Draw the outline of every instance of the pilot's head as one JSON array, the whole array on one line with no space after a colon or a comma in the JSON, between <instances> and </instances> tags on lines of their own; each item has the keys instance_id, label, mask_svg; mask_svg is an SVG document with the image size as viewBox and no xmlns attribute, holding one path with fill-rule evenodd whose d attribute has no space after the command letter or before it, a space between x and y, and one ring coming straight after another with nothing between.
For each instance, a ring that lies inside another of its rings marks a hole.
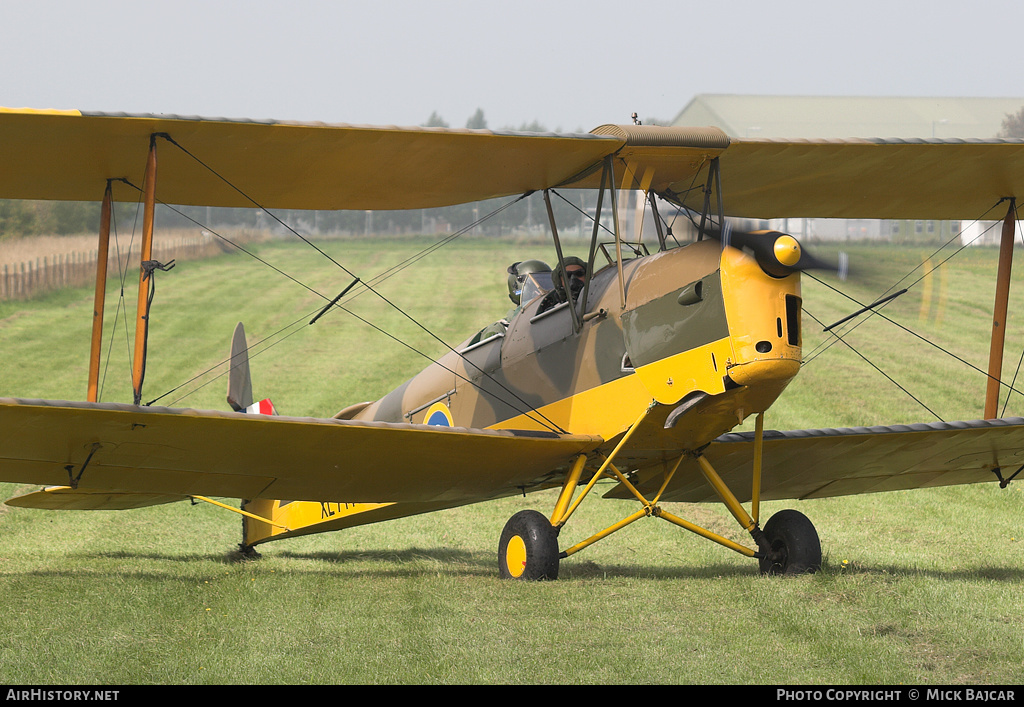
<instances>
[{"instance_id":1,"label":"pilot's head","mask_svg":"<svg viewBox=\"0 0 1024 707\"><path fill-rule=\"evenodd\" d=\"M561 290L563 284L560 271L564 271L568 278L570 289L575 282L579 287L586 280L587 272L587 263L580 258L574 256L570 256L562 259L561 263L553 274L552 278L556 286Z\"/></svg>"},{"instance_id":2,"label":"pilot's head","mask_svg":"<svg viewBox=\"0 0 1024 707\"><path fill-rule=\"evenodd\" d=\"M551 267L541 260L528 260L512 264L507 270L509 274L508 281L509 297L514 304L519 305L529 301L539 294L550 290Z\"/></svg>"}]
</instances>

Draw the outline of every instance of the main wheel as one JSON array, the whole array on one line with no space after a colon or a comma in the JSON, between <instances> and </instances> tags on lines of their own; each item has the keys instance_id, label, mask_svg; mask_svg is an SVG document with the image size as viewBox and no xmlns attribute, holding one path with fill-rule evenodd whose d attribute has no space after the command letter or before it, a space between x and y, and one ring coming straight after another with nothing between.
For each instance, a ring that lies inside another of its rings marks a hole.
<instances>
[{"instance_id":1,"label":"main wheel","mask_svg":"<svg viewBox=\"0 0 1024 707\"><path fill-rule=\"evenodd\" d=\"M524 510L512 516L503 529L499 542L498 555L499 572L502 579L541 580L556 580L558 575L559 554L556 530L545 516L534 510Z\"/></svg>"},{"instance_id":2,"label":"main wheel","mask_svg":"<svg viewBox=\"0 0 1024 707\"><path fill-rule=\"evenodd\" d=\"M763 532L770 547L769 555L759 560L761 574L798 574L813 573L821 568L821 547L818 535L811 521L803 514L794 510L782 510L771 517L765 525Z\"/></svg>"}]
</instances>

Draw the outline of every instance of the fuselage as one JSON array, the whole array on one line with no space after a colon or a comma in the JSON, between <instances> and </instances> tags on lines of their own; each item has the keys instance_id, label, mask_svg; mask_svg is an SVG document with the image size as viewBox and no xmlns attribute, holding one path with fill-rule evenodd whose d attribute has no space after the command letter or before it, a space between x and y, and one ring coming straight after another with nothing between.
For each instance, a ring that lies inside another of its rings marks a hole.
<instances>
[{"instance_id":1,"label":"fuselage","mask_svg":"<svg viewBox=\"0 0 1024 707\"><path fill-rule=\"evenodd\" d=\"M722 248L716 240L707 240L622 263L625 307L616 265L607 266L593 275L586 302L576 302L580 329L576 331L567 304L541 312L543 296L527 303L511 318L505 331L475 342L473 336L390 394L351 415L354 419L451 425L463 427L545 430L597 435L610 440L625 431L648 405L661 408L666 420L673 410L700 394L702 402L693 407L713 411L677 429L663 441L674 449L702 446L754 413L767 409L798 371L801 353L799 273L776 278L765 273L751 256L735 248Z\"/></svg>"},{"instance_id":2,"label":"fuselage","mask_svg":"<svg viewBox=\"0 0 1024 707\"><path fill-rule=\"evenodd\" d=\"M543 311L543 295L527 302L504 324L485 328L377 402L354 405L335 415L340 418L478 428L513 429L593 435L606 440L597 453L607 454L631 427L635 429L615 460L624 470L656 470L687 452L699 449L752 415L767 410L800 369L800 274L776 277L766 274L751 255L709 240L623 262L621 279L614 263L593 274L585 302L576 301L578 330L566 304ZM246 525L245 544L332 530L435 510L451 504L367 503L341 504L256 500L246 507L293 529L286 532L261 522ZM558 470L538 469L534 489L561 484ZM520 492L507 488L494 490L494 498Z\"/></svg>"}]
</instances>

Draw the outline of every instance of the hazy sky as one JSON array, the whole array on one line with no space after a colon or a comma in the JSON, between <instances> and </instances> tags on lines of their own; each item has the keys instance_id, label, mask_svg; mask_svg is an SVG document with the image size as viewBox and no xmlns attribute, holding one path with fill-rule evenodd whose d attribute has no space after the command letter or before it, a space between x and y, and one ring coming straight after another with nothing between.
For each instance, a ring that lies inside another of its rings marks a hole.
<instances>
[{"instance_id":1,"label":"hazy sky","mask_svg":"<svg viewBox=\"0 0 1024 707\"><path fill-rule=\"evenodd\" d=\"M1015 36L1024 24L1024 2L978 0L968 3L938 2L717 1L579 2L520 0L514 2L396 1L349 2L176 0L167 3L111 0L75 2L0 0L0 105L6 106L400 125L422 124L434 110L457 128L480 106L492 128L513 127L536 120L551 129L586 130L605 122L627 123L632 112L669 121L698 93L749 93L818 95L1023 96L1024 50Z\"/></svg>"}]
</instances>

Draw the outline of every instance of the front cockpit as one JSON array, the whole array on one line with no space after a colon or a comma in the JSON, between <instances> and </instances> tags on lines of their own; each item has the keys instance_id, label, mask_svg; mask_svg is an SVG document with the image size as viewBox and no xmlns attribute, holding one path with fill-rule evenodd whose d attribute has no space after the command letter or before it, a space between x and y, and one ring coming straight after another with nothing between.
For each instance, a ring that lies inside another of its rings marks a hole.
<instances>
[{"instance_id":1,"label":"front cockpit","mask_svg":"<svg viewBox=\"0 0 1024 707\"><path fill-rule=\"evenodd\" d=\"M552 278L552 274L549 270L548 272L533 273L525 276L521 285L521 300L524 304L530 302L537 297L544 295L551 291L554 287Z\"/></svg>"}]
</instances>

